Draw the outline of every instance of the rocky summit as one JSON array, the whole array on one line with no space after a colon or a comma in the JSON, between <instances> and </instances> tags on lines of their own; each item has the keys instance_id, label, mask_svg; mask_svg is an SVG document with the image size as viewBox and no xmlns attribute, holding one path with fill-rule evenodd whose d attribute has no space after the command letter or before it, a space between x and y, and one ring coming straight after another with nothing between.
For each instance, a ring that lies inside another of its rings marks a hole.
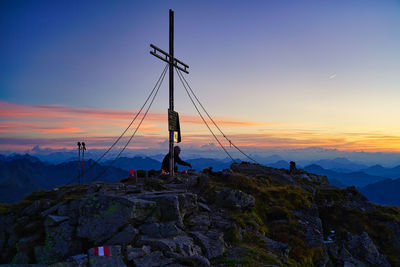
<instances>
[{"instance_id":1,"label":"rocky summit","mask_svg":"<svg viewBox=\"0 0 400 267\"><path fill-rule=\"evenodd\" d=\"M149 266L365 266L400 266L400 210L395 207L372 205L354 186L343 189L330 186L326 177L313 174L294 168L290 170L278 169L247 163L235 163L228 169L218 172L206 169L199 173L178 174L175 179L147 173L134 180L122 179L120 183L92 183L88 185L62 186L49 191L36 191L17 204L0 206L0 260L3 266Z\"/></svg>"}]
</instances>

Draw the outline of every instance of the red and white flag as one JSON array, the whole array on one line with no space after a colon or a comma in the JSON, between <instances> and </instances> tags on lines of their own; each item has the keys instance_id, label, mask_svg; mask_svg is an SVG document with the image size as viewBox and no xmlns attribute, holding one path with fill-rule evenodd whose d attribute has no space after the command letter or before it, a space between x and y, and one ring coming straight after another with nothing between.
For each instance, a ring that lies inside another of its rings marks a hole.
<instances>
[{"instance_id":1,"label":"red and white flag","mask_svg":"<svg viewBox=\"0 0 400 267\"><path fill-rule=\"evenodd\" d=\"M103 247L95 247L93 248L94 252L94 256L111 256L110 250L109 246L103 246L105 247L101 246Z\"/></svg>"}]
</instances>

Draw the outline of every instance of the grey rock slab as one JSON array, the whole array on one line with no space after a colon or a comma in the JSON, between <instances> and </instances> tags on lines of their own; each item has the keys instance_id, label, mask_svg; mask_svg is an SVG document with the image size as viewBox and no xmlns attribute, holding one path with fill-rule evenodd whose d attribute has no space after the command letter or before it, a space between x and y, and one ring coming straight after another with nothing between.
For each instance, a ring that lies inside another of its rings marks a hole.
<instances>
[{"instance_id":1,"label":"grey rock slab","mask_svg":"<svg viewBox=\"0 0 400 267\"><path fill-rule=\"evenodd\" d=\"M58 224L62 222L70 219L70 218L66 216L62 216L48 215L46 218L45 222L45 226L53 226Z\"/></svg>"},{"instance_id":2,"label":"grey rock slab","mask_svg":"<svg viewBox=\"0 0 400 267\"><path fill-rule=\"evenodd\" d=\"M89 267L126 267L126 265L123 260L123 257L121 256L101 257L98 257L94 256L89 258Z\"/></svg>"},{"instance_id":3,"label":"grey rock slab","mask_svg":"<svg viewBox=\"0 0 400 267\"><path fill-rule=\"evenodd\" d=\"M161 215L161 221L165 222L166 221L178 221L182 226L183 224L183 220L179 207L179 201L178 196L173 194L161 195L155 195L153 194L149 195L145 195L141 197L145 199L155 201L157 204L157 210L158 208Z\"/></svg>"},{"instance_id":4,"label":"grey rock slab","mask_svg":"<svg viewBox=\"0 0 400 267\"><path fill-rule=\"evenodd\" d=\"M16 264L12 263L14 264L0 264L1 267L48 267L48 265L40 264Z\"/></svg>"},{"instance_id":5,"label":"grey rock slab","mask_svg":"<svg viewBox=\"0 0 400 267\"><path fill-rule=\"evenodd\" d=\"M177 223L178 222L173 221L171 222L160 223L160 233L162 237L168 237L180 235L185 233L180 229L178 228Z\"/></svg>"},{"instance_id":6,"label":"grey rock slab","mask_svg":"<svg viewBox=\"0 0 400 267\"><path fill-rule=\"evenodd\" d=\"M160 225L159 223L148 223L146 224L142 224L139 228L139 230L145 235L154 238L161 238Z\"/></svg>"},{"instance_id":7,"label":"grey rock slab","mask_svg":"<svg viewBox=\"0 0 400 267\"><path fill-rule=\"evenodd\" d=\"M258 232L255 233L262 238L266 243L268 248L271 249L271 250L280 253L287 261L291 247L288 244L281 242L276 241L269 238L265 236Z\"/></svg>"},{"instance_id":8,"label":"grey rock slab","mask_svg":"<svg viewBox=\"0 0 400 267\"><path fill-rule=\"evenodd\" d=\"M172 221L170 222L154 223L142 224L139 228L142 233L146 236L152 237L153 238L157 238L175 236L185 233L177 227L178 222Z\"/></svg>"},{"instance_id":9,"label":"grey rock slab","mask_svg":"<svg viewBox=\"0 0 400 267\"><path fill-rule=\"evenodd\" d=\"M184 235L180 235L182 236L177 236L169 238L159 238L159 239L142 236L139 239L135 244L139 246L147 245L151 247L155 250L161 250L161 251L177 253L181 255L186 256L201 255L201 248L195 244L191 237Z\"/></svg>"},{"instance_id":10,"label":"grey rock slab","mask_svg":"<svg viewBox=\"0 0 400 267\"><path fill-rule=\"evenodd\" d=\"M200 209L204 211L212 212L210 211L212 210L208 207L209 206L203 203L199 202L198 204Z\"/></svg>"},{"instance_id":11,"label":"grey rock slab","mask_svg":"<svg viewBox=\"0 0 400 267\"><path fill-rule=\"evenodd\" d=\"M98 197L89 198L81 202L79 222L77 229L77 236L81 238L86 238L98 245L102 243L105 240L109 239L118 232L119 229L132 221L141 222L145 220L148 215L152 212L156 205L156 203L152 201L122 197L110 197L102 195Z\"/></svg>"},{"instance_id":12,"label":"grey rock slab","mask_svg":"<svg viewBox=\"0 0 400 267\"><path fill-rule=\"evenodd\" d=\"M211 224L210 216L208 212L198 212L200 213L195 213L189 217L188 225L191 230L194 231L206 231L210 228Z\"/></svg>"},{"instance_id":13,"label":"grey rock slab","mask_svg":"<svg viewBox=\"0 0 400 267\"><path fill-rule=\"evenodd\" d=\"M50 267L77 267L77 265L75 263L71 262L60 262L56 263L48 265Z\"/></svg>"},{"instance_id":14,"label":"grey rock slab","mask_svg":"<svg viewBox=\"0 0 400 267\"><path fill-rule=\"evenodd\" d=\"M37 200L35 201L24 209L22 212L22 215L31 216L38 212L40 209L41 204L40 200Z\"/></svg>"},{"instance_id":15,"label":"grey rock slab","mask_svg":"<svg viewBox=\"0 0 400 267\"><path fill-rule=\"evenodd\" d=\"M228 214L223 210L218 210L220 211L215 211L211 213L210 212L210 216L211 224L212 228L216 228L224 230L227 230L233 226L233 224L232 220Z\"/></svg>"},{"instance_id":16,"label":"grey rock slab","mask_svg":"<svg viewBox=\"0 0 400 267\"><path fill-rule=\"evenodd\" d=\"M378 250L372 240L366 232L361 233L363 234L357 235L353 235L349 236L347 245L352 255L365 262L369 264L374 266L389 267L390 265L384 255L380 254Z\"/></svg>"},{"instance_id":17,"label":"grey rock slab","mask_svg":"<svg viewBox=\"0 0 400 267\"><path fill-rule=\"evenodd\" d=\"M129 243L133 241L139 232L139 231L129 224L120 232L116 234L107 241L104 243L107 245L124 245Z\"/></svg>"},{"instance_id":18,"label":"grey rock slab","mask_svg":"<svg viewBox=\"0 0 400 267\"><path fill-rule=\"evenodd\" d=\"M159 266L163 266L169 264L173 262L173 259L168 258L164 256L164 254L160 251L155 251L141 258L137 258L133 259L133 261L136 267L142 267Z\"/></svg>"},{"instance_id":19,"label":"grey rock slab","mask_svg":"<svg viewBox=\"0 0 400 267\"><path fill-rule=\"evenodd\" d=\"M190 232L196 242L202 247L205 252L207 258L211 259L222 255L225 251L225 247L223 239L223 234L213 230L211 231L206 232L208 233L196 232Z\"/></svg>"},{"instance_id":20,"label":"grey rock slab","mask_svg":"<svg viewBox=\"0 0 400 267\"><path fill-rule=\"evenodd\" d=\"M88 255L86 254L79 254L70 257L70 262L73 262L75 267L86 267L88 264Z\"/></svg>"},{"instance_id":21,"label":"grey rock slab","mask_svg":"<svg viewBox=\"0 0 400 267\"><path fill-rule=\"evenodd\" d=\"M68 203L64 205L59 206L57 210L57 214L60 216L62 216L75 217L77 213L78 215L79 209L80 201L76 200L73 200Z\"/></svg>"},{"instance_id":22,"label":"grey rock slab","mask_svg":"<svg viewBox=\"0 0 400 267\"><path fill-rule=\"evenodd\" d=\"M146 254L150 254L151 250L151 247L149 246L145 246L145 245L139 248L133 247L130 245L129 244L126 248L127 259L130 261L134 259L135 258L139 258L145 256Z\"/></svg>"},{"instance_id":23,"label":"grey rock slab","mask_svg":"<svg viewBox=\"0 0 400 267\"><path fill-rule=\"evenodd\" d=\"M35 251L36 261L42 264L50 264L62 261L64 259L68 256L76 254L80 252L82 247L80 241L76 240L74 236L74 227L70 225L66 220L59 225L54 227L46 227L46 234L45 243L43 246L35 247Z\"/></svg>"},{"instance_id":24,"label":"grey rock slab","mask_svg":"<svg viewBox=\"0 0 400 267\"><path fill-rule=\"evenodd\" d=\"M178 195L179 202L179 206L182 218L183 218L187 215L198 211L198 207L197 194L189 193L183 193Z\"/></svg>"},{"instance_id":25,"label":"grey rock slab","mask_svg":"<svg viewBox=\"0 0 400 267\"><path fill-rule=\"evenodd\" d=\"M57 212L58 208L66 203L67 203L67 201L63 201L63 202L57 204L49 208L42 212L41 211L41 216L44 217L45 217L50 214L55 213Z\"/></svg>"},{"instance_id":26,"label":"grey rock slab","mask_svg":"<svg viewBox=\"0 0 400 267\"><path fill-rule=\"evenodd\" d=\"M208 259L202 256L196 255L192 256L190 256L182 257L178 258L178 262L180 260L184 262L190 262L195 264L195 266L200 267L210 267L210 263Z\"/></svg>"},{"instance_id":27,"label":"grey rock slab","mask_svg":"<svg viewBox=\"0 0 400 267\"><path fill-rule=\"evenodd\" d=\"M172 194L174 193L162 194L153 194L144 194L140 196L141 198L154 201L157 203L157 207L160 211L161 215L161 222L173 221L177 221L179 227L183 228L183 219L186 215L198 210L198 206L197 201L197 195L190 193L180 193Z\"/></svg>"},{"instance_id":28,"label":"grey rock slab","mask_svg":"<svg viewBox=\"0 0 400 267\"><path fill-rule=\"evenodd\" d=\"M298 210L293 212L298 219L299 224L299 228L305 233L305 242L314 248L318 247L322 247L324 243L323 237L323 233L322 222L318 214L318 208L308 210Z\"/></svg>"},{"instance_id":29,"label":"grey rock slab","mask_svg":"<svg viewBox=\"0 0 400 267\"><path fill-rule=\"evenodd\" d=\"M169 251L174 252L176 249L176 245L174 241L170 239L162 239L152 238L144 236L142 236L137 240L136 245L138 246L142 246L147 245L151 247L153 249L165 251Z\"/></svg>"},{"instance_id":30,"label":"grey rock slab","mask_svg":"<svg viewBox=\"0 0 400 267\"><path fill-rule=\"evenodd\" d=\"M237 189L224 189L226 190L219 191L217 194L216 204L226 208L248 210L255 206L255 199L253 196L242 191Z\"/></svg>"},{"instance_id":31,"label":"grey rock slab","mask_svg":"<svg viewBox=\"0 0 400 267\"><path fill-rule=\"evenodd\" d=\"M180 236L178 236L173 238L174 241L176 245L176 249L175 252L185 256L190 256L201 255L202 253L201 249L199 246L195 245L193 240L191 237L184 235Z\"/></svg>"}]
</instances>

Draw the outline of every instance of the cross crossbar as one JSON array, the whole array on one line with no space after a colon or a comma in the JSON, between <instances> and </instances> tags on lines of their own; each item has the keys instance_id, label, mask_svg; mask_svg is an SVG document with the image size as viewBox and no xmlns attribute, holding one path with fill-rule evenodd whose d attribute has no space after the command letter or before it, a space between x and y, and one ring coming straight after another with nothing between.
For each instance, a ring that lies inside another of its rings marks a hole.
<instances>
[{"instance_id":1,"label":"cross crossbar","mask_svg":"<svg viewBox=\"0 0 400 267\"><path fill-rule=\"evenodd\" d=\"M150 55L151 54L168 63L170 63L171 59L171 56L166 52L156 46L152 44L150 44L150 47L153 48L153 51L150 51ZM173 65L180 70L188 74L187 68L189 68L189 66L181 61L175 58L173 58ZM162 54L162 55L156 53L158 52Z\"/></svg>"}]
</instances>

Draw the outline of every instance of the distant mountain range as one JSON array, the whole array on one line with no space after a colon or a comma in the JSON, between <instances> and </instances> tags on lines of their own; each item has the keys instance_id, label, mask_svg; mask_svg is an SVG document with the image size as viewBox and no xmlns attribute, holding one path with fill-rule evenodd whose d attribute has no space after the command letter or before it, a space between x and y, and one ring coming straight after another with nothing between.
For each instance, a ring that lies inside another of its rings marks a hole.
<instances>
[{"instance_id":1,"label":"distant mountain range","mask_svg":"<svg viewBox=\"0 0 400 267\"><path fill-rule=\"evenodd\" d=\"M376 165L360 170L363 172L373 175L381 176L394 179L399 178L400 178L400 165L392 168L386 168L380 165Z\"/></svg>"},{"instance_id":2,"label":"distant mountain range","mask_svg":"<svg viewBox=\"0 0 400 267\"><path fill-rule=\"evenodd\" d=\"M387 179L386 177L376 176L367 174L363 172L343 173L325 169L318 165L315 164L304 167L305 171L321 175L327 176L329 180L335 179L340 183L346 186L352 186L361 187Z\"/></svg>"},{"instance_id":3,"label":"distant mountain range","mask_svg":"<svg viewBox=\"0 0 400 267\"><path fill-rule=\"evenodd\" d=\"M60 185L64 185L69 182L74 183L78 183L78 162L74 161L61 163L56 165L45 163L36 158L29 155L17 156L0 158L0 203L9 203L18 201L33 191L43 189L49 189ZM129 176L128 172L119 168L111 167L102 175L100 179L96 179L99 174L103 172L104 166L97 164L84 176L85 182L95 180L99 180L109 182L118 182L121 178ZM95 163L92 160L85 162L86 169Z\"/></svg>"},{"instance_id":4,"label":"distant mountain range","mask_svg":"<svg viewBox=\"0 0 400 267\"><path fill-rule=\"evenodd\" d=\"M322 159L317 161L313 161L312 164L318 165L325 169L332 170L338 172L345 172L343 173L350 172L355 172L359 171L368 167L368 166L361 164L355 163L345 158L336 158L334 159Z\"/></svg>"},{"instance_id":5,"label":"distant mountain range","mask_svg":"<svg viewBox=\"0 0 400 267\"><path fill-rule=\"evenodd\" d=\"M400 208L400 178L394 180L388 179L371 184L368 185L359 189L370 201L379 204L396 205Z\"/></svg>"},{"instance_id":6,"label":"distant mountain range","mask_svg":"<svg viewBox=\"0 0 400 267\"><path fill-rule=\"evenodd\" d=\"M15 154L7 157L0 154L0 203L8 203L15 202L20 200L33 191L44 189L48 189L65 184L69 182L78 183L78 161L72 161L64 162L57 164L53 164L44 162L37 158L28 154L23 155ZM161 170L161 162L148 157L132 157L134 158L121 157L113 163L113 164L99 179L98 177L112 161L109 160L97 165L92 159L84 162L86 172L94 163L94 167L84 175L84 182L87 183L91 181L98 180L108 182L116 182L125 177L129 176L129 170ZM218 171L230 167L231 162L220 160L203 158L191 159L185 160L191 163L198 172L207 167L213 167L213 170ZM188 167L179 166L179 170L184 170Z\"/></svg>"}]
</instances>

